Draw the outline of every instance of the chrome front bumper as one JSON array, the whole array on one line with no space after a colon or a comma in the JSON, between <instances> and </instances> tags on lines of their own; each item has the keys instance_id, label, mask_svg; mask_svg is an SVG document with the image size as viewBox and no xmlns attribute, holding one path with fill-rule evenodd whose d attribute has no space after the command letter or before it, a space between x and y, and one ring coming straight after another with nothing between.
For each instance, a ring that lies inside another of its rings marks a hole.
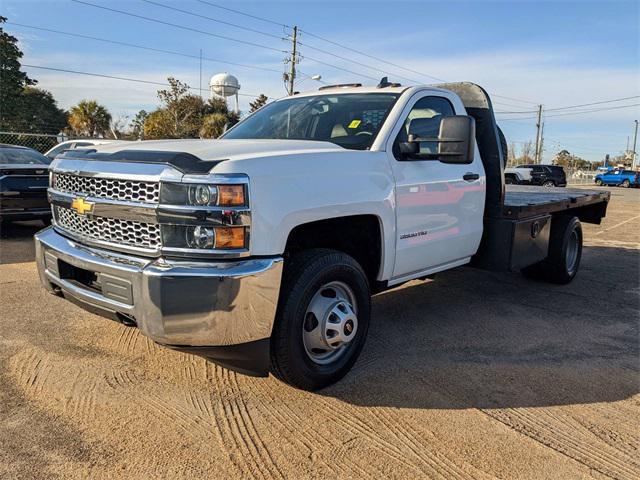
<instances>
[{"instance_id":1,"label":"chrome front bumper","mask_svg":"<svg viewBox=\"0 0 640 480\"><path fill-rule=\"evenodd\" d=\"M59 234L51 227L36 234L36 259L41 280L49 291L58 292L89 310L110 317L133 320L142 333L158 343L174 346L230 346L266 339L271 335L278 300L282 269L282 258L246 259L220 262L173 261L130 256L101 249L84 246Z\"/></svg>"}]
</instances>

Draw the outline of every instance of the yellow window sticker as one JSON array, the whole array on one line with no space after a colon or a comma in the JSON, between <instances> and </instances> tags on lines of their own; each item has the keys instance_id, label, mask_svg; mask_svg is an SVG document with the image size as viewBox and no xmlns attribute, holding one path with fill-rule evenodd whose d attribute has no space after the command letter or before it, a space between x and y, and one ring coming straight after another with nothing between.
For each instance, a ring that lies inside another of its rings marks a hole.
<instances>
[{"instance_id":1,"label":"yellow window sticker","mask_svg":"<svg viewBox=\"0 0 640 480\"><path fill-rule=\"evenodd\" d=\"M350 124L348 126L349 129L354 129L358 128L361 123L361 120L355 119L357 120L352 120Z\"/></svg>"}]
</instances>

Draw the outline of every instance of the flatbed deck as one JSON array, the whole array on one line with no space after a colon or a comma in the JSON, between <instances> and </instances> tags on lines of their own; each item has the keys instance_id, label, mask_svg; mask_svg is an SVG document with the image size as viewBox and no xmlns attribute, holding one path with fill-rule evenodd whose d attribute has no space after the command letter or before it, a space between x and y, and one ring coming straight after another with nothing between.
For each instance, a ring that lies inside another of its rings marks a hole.
<instances>
[{"instance_id":1,"label":"flatbed deck","mask_svg":"<svg viewBox=\"0 0 640 480\"><path fill-rule=\"evenodd\" d=\"M601 190L591 189L552 188L536 186L506 185L503 216L512 219L520 219L542 214L551 213L609 201L611 192Z\"/></svg>"}]
</instances>

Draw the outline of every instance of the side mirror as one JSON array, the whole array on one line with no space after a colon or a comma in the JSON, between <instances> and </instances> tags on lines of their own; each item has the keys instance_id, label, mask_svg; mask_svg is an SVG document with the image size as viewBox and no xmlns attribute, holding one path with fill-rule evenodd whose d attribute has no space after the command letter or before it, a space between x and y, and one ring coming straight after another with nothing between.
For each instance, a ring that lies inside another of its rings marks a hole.
<instances>
[{"instance_id":1,"label":"side mirror","mask_svg":"<svg viewBox=\"0 0 640 480\"><path fill-rule=\"evenodd\" d=\"M399 142L399 150L404 160L438 160L444 163L459 164L467 164L472 163L474 157L475 139L475 122L473 117L459 115L444 117L440 120L438 138L425 138L409 135L408 142ZM437 142L437 153L420 153L420 146L421 142Z\"/></svg>"},{"instance_id":2,"label":"side mirror","mask_svg":"<svg viewBox=\"0 0 640 480\"><path fill-rule=\"evenodd\" d=\"M438 140L439 144L438 149L438 154L442 163L463 164L467 164L472 163L474 157L475 143L475 120L470 116L452 116L450 117L444 117L441 122Z\"/></svg>"}]
</instances>

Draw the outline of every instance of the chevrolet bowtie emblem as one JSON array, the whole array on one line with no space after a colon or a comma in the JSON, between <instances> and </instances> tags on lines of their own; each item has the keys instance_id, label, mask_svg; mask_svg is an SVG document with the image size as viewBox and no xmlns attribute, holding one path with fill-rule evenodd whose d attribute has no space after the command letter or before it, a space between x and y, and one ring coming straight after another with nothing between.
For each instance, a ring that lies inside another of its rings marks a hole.
<instances>
[{"instance_id":1,"label":"chevrolet bowtie emblem","mask_svg":"<svg viewBox=\"0 0 640 480\"><path fill-rule=\"evenodd\" d=\"M92 212L94 204L85 200L81 197L77 197L73 199L71 205L71 209L75 210L78 214L85 215Z\"/></svg>"}]
</instances>

